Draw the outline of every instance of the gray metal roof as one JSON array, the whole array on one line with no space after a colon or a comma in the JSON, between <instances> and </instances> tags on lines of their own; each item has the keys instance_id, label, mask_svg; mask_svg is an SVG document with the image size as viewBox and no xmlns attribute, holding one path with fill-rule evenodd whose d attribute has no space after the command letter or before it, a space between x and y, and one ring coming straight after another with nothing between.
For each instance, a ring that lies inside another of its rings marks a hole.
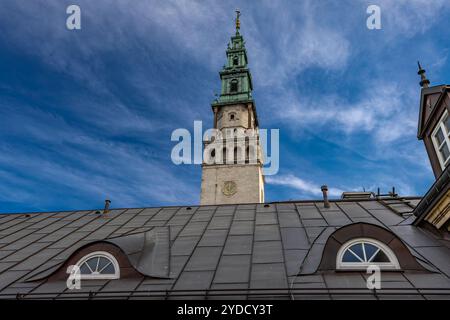
<instances>
[{"instance_id":1,"label":"gray metal roof","mask_svg":"<svg viewBox=\"0 0 450 320\"><path fill-rule=\"evenodd\" d=\"M0 298L122 298L164 298L189 297L201 299L228 298L270 298L279 297L287 299L389 298L406 297L421 299L444 297L450 299L450 243L412 224L414 220L412 212L421 198L388 198L367 200L332 201L329 209L320 201L285 202L265 204L119 209L111 210L106 216L92 211L55 212L0 215ZM366 288L366 274L359 272L317 272L324 246L329 236L340 227L359 222L378 225L391 231L400 238L424 269L416 272L382 272L382 289L375 292ZM142 276L115 280L98 280L82 281L82 290L68 290L65 281L51 281L46 277L57 269L78 249L94 242L105 240L120 247Z\"/></svg>"}]
</instances>

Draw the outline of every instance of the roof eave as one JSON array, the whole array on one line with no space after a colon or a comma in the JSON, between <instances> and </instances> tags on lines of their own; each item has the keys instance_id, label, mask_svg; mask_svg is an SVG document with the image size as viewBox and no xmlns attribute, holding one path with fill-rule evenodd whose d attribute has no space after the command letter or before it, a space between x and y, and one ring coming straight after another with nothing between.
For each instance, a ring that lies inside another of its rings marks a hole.
<instances>
[{"instance_id":1,"label":"roof eave","mask_svg":"<svg viewBox=\"0 0 450 320\"><path fill-rule=\"evenodd\" d=\"M442 198L450 188L450 166L447 166L442 173L430 188L416 207L412 213L417 217L413 224L417 226L427 215L430 211Z\"/></svg>"}]
</instances>

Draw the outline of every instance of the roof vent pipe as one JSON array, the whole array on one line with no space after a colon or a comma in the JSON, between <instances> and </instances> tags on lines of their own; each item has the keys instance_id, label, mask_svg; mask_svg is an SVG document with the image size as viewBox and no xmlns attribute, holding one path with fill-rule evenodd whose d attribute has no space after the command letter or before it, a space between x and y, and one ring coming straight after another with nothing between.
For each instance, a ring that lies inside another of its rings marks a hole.
<instances>
[{"instance_id":1,"label":"roof vent pipe","mask_svg":"<svg viewBox=\"0 0 450 320\"><path fill-rule=\"evenodd\" d=\"M109 211L109 209L111 201L108 199L105 200L105 205L104 209L103 214L107 214Z\"/></svg>"},{"instance_id":2,"label":"roof vent pipe","mask_svg":"<svg viewBox=\"0 0 450 320\"><path fill-rule=\"evenodd\" d=\"M326 208L330 208L330 204L328 198L328 187L326 185L322 185L324 186L321 186L321 190L323 194L324 206Z\"/></svg>"}]
</instances>

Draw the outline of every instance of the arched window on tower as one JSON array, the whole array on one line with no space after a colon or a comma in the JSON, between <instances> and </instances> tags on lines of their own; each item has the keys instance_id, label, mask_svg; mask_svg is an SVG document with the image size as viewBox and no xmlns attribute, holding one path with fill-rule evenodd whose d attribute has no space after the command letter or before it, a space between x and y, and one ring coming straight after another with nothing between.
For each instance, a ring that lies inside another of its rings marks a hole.
<instances>
[{"instance_id":1,"label":"arched window on tower","mask_svg":"<svg viewBox=\"0 0 450 320\"><path fill-rule=\"evenodd\" d=\"M249 146L247 146L246 149L246 154L245 163L248 164L249 164L250 157Z\"/></svg>"},{"instance_id":2,"label":"arched window on tower","mask_svg":"<svg viewBox=\"0 0 450 320\"><path fill-rule=\"evenodd\" d=\"M237 55L233 57L233 66L238 66L239 62L239 59Z\"/></svg>"},{"instance_id":3,"label":"arched window on tower","mask_svg":"<svg viewBox=\"0 0 450 320\"><path fill-rule=\"evenodd\" d=\"M236 146L234 149L234 163L237 163L238 159L238 149Z\"/></svg>"},{"instance_id":4,"label":"arched window on tower","mask_svg":"<svg viewBox=\"0 0 450 320\"><path fill-rule=\"evenodd\" d=\"M238 91L238 81L237 79L233 79L232 81L231 79L230 86L230 93L233 93Z\"/></svg>"},{"instance_id":5,"label":"arched window on tower","mask_svg":"<svg viewBox=\"0 0 450 320\"><path fill-rule=\"evenodd\" d=\"M227 150L224 146L222 153L223 151L222 158L222 163L225 164L226 164L227 154Z\"/></svg>"},{"instance_id":6,"label":"arched window on tower","mask_svg":"<svg viewBox=\"0 0 450 320\"><path fill-rule=\"evenodd\" d=\"M232 121L236 120L236 114L233 112L232 111L229 115L229 120Z\"/></svg>"},{"instance_id":7,"label":"arched window on tower","mask_svg":"<svg viewBox=\"0 0 450 320\"><path fill-rule=\"evenodd\" d=\"M251 145L249 142L249 146L247 148L247 153L248 163L252 164L256 164L258 160L257 153L257 149L255 145L253 144L254 142L252 141Z\"/></svg>"}]
</instances>

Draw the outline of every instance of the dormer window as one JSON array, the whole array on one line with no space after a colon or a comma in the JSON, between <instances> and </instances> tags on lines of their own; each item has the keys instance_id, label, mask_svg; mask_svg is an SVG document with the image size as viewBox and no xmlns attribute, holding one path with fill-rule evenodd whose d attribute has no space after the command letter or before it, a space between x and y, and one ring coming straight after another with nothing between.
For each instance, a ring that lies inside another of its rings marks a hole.
<instances>
[{"instance_id":1,"label":"dormer window","mask_svg":"<svg viewBox=\"0 0 450 320\"><path fill-rule=\"evenodd\" d=\"M432 135L433 144L435 149L442 169L444 169L448 164L450 160L450 118L447 111L445 111L433 132Z\"/></svg>"},{"instance_id":2,"label":"dormer window","mask_svg":"<svg viewBox=\"0 0 450 320\"><path fill-rule=\"evenodd\" d=\"M119 265L117 261L114 256L107 252L101 251L97 251L89 254L80 259L76 264L79 268L81 276L81 279L86 279L90 280L95 279L120 279L120 270Z\"/></svg>"},{"instance_id":3,"label":"dormer window","mask_svg":"<svg viewBox=\"0 0 450 320\"><path fill-rule=\"evenodd\" d=\"M231 79L230 86L230 92L233 93L238 91L238 81L237 79L233 79L232 81Z\"/></svg>"},{"instance_id":4,"label":"dormer window","mask_svg":"<svg viewBox=\"0 0 450 320\"><path fill-rule=\"evenodd\" d=\"M395 270L400 268L397 258L390 248L381 242L374 239L362 238L350 240L342 246L338 252L337 256L336 265L337 269L354 270L364 270L371 265L375 265L383 269Z\"/></svg>"}]
</instances>

